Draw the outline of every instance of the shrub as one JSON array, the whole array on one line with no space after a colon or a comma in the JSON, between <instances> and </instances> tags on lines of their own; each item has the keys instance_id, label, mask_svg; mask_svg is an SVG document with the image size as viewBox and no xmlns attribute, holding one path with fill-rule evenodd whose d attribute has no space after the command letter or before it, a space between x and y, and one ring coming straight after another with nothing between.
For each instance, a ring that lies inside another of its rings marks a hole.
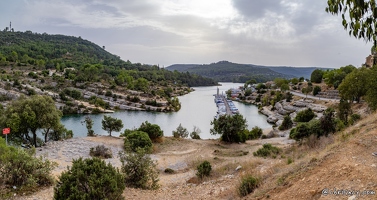
<instances>
[{"instance_id":1,"label":"shrub","mask_svg":"<svg viewBox=\"0 0 377 200\"><path fill-rule=\"evenodd\" d=\"M352 125L356 122L361 119L361 116L358 114L353 114L349 117L351 118L349 121L350 124Z\"/></svg>"},{"instance_id":2,"label":"shrub","mask_svg":"<svg viewBox=\"0 0 377 200\"><path fill-rule=\"evenodd\" d=\"M189 134L189 133L186 128L182 127L182 126L180 123L178 127L177 127L176 131L174 131L172 132L174 137L177 138L187 138Z\"/></svg>"},{"instance_id":3,"label":"shrub","mask_svg":"<svg viewBox=\"0 0 377 200\"><path fill-rule=\"evenodd\" d=\"M125 175L125 182L128 186L136 188L149 189L156 189L159 187L158 182L159 181L158 177L158 173L156 167L156 163L147 155L146 155L144 150L139 148L135 153L130 153L126 154L125 152L120 153L120 158L122 165L121 170Z\"/></svg>"},{"instance_id":4,"label":"shrub","mask_svg":"<svg viewBox=\"0 0 377 200\"><path fill-rule=\"evenodd\" d=\"M313 112L311 108L309 108L304 110L303 110L297 113L297 115L294 120L297 122L308 122L315 117L315 113Z\"/></svg>"},{"instance_id":5,"label":"shrub","mask_svg":"<svg viewBox=\"0 0 377 200\"><path fill-rule=\"evenodd\" d=\"M27 190L34 189L40 186L50 186L53 182L53 178L51 175L51 171L55 168L57 164L41 157L37 158L35 156L35 150L34 148L27 150L7 146L3 138L0 137L0 184L5 184L6 187L11 187L15 186L23 190Z\"/></svg>"},{"instance_id":6,"label":"shrub","mask_svg":"<svg viewBox=\"0 0 377 200\"><path fill-rule=\"evenodd\" d=\"M258 187L260 183L260 179L252 176L251 175L247 175L243 177L242 178L240 184L238 187L238 192L241 197L243 197L251 193Z\"/></svg>"},{"instance_id":7,"label":"shrub","mask_svg":"<svg viewBox=\"0 0 377 200\"><path fill-rule=\"evenodd\" d=\"M149 138L153 141L155 141L159 138L163 137L163 132L160 127L156 124L152 124L147 121L146 121L142 123L138 129L140 131L142 131L148 134Z\"/></svg>"},{"instance_id":8,"label":"shrub","mask_svg":"<svg viewBox=\"0 0 377 200\"><path fill-rule=\"evenodd\" d=\"M190 137L193 139L199 139L200 140L201 139L200 136L201 131L198 127L194 126L193 130L194 131L190 133Z\"/></svg>"},{"instance_id":9,"label":"shrub","mask_svg":"<svg viewBox=\"0 0 377 200\"><path fill-rule=\"evenodd\" d=\"M176 172L174 170L170 168L167 168L164 170L165 173L172 174Z\"/></svg>"},{"instance_id":10,"label":"shrub","mask_svg":"<svg viewBox=\"0 0 377 200\"><path fill-rule=\"evenodd\" d=\"M152 142L147 133L146 133L142 131L134 131L126 137L124 141L125 149L128 149L134 152L136 152L139 148L144 150L145 152L150 153L152 150Z\"/></svg>"},{"instance_id":11,"label":"shrub","mask_svg":"<svg viewBox=\"0 0 377 200\"><path fill-rule=\"evenodd\" d=\"M113 157L111 149L108 148L103 145L98 145L94 148L90 148L90 156L94 157L105 158L103 159L111 158Z\"/></svg>"},{"instance_id":12,"label":"shrub","mask_svg":"<svg viewBox=\"0 0 377 200\"><path fill-rule=\"evenodd\" d=\"M98 158L84 159L80 158L72 161L72 167L65 171L60 175L59 180L57 184L54 189L54 199L125 199L121 196L124 190L125 189L124 178L121 173L109 163L108 165L102 160Z\"/></svg>"},{"instance_id":13,"label":"shrub","mask_svg":"<svg viewBox=\"0 0 377 200\"><path fill-rule=\"evenodd\" d=\"M253 127L251 131L248 132L247 139L251 140L253 139L257 139L261 137L263 133L263 131L260 127L256 126L254 127Z\"/></svg>"},{"instance_id":14,"label":"shrub","mask_svg":"<svg viewBox=\"0 0 377 200\"><path fill-rule=\"evenodd\" d=\"M320 93L318 92L321 92L321 88L319 86L315 86L313 90L313 95L315 96Z\"/></svg>"},{"instance_id":15,"label":"shrub","mask_svg":"<svg viewBox=\"0 0 377 200\"><path fill-rule=\"evenodd\" d=\"M259 157L263 157L265 158L270 156L272 157L276 157L276 155L278 155L281 151L281 149L277 147L273 146L272 145L267 143L268 144L264 144L262 148L258 149L257 151L253 153L253 155Z\"/></svg>"},{"instance_id":16,"label":"shrub","mask_svg":"<svg viewBox=\"0 0 377 200\"><path fill-rule=\"evenodd\" d=\"M290 116L288 115L286 115L283 120L282 124L280 125L278 129L281 130L286 130L292 127L293 123Z\"/></svg>"},{"instance_id":17,"label":"shrub","mask_svg":"<svg viewBox=\"0 0 377 200\"><path fill-rule=\"evenodd\" d=\"M197 174L196 172L197 177L201 179L205 177L203 176L209 176L212 169L212 168L211 164L207 161L203 161L202 163L197 166Z\"/></svg>"}]
</instances>

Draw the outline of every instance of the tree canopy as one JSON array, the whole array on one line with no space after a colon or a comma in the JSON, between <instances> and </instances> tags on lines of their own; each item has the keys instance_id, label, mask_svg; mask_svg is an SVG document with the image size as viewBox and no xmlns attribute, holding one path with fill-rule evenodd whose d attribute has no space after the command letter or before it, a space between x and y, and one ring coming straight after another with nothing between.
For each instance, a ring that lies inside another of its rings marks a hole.
<instances>
[{"instance_id":1,"label":"tree canopy","mask_svg":"<svg viewBox=\"0 0 377 200\"><path fill-rule=\"evenodd\" d=\"M10 139L16 142L23 142L27 141L37 147L37 130L44 130L43 133L45 137L45 143L49 138L52 131L64 128L61 124L60 119L62 114L55 106L55 104L51 97L47 96L38 95L34 95L29 98L22 96L17 100L12 102L6 109L2 118L2 122L6 127L10 127L11 129Z\"/></svg>"},{"instance_id":2,"label":"tree canopy","mask_svg":"<svg viewBox=\"0 0 377 200\"><path fill-rule=\"evenodd\" d=\"M359 39L362 38L368 41L373 41L375 47L377 39L376 37L377 19L377 8L375 0L329 0L327 5L326 12L336 15L341 14L342 18L342 24L345 29L349 31L349 35Z\"/></svg>"},{"instance_id":3,"label":"tree canopy","mask_svg":"<svg viewBox=\"0 0 377 200\"><path fill-rule=\"evenodd\" d=\"M247 127L247 122L245 118L244 119L242 115L238 114L232 116L230 115L223 115L213 121L211 121L211 125L213 125L213 127L210 131L211 134L219 134L221 135L221 139L226 142L245 142L246 138L246 136L244 133Z\"/></svg>"},{"instance_id":4,"label":"tree canopy","mask_svg":"<svg viewBox=\"0 0 377 200\"><path fill-rule=\"evenodd\" d=\"M102 128L108 132L111 137L112 130L113 131L115 131L119 132L123 127L123 125L122 120L115 118L114 118L110 116L104 115L104 119L102 121Z\"/></svg>"}]
</instances>

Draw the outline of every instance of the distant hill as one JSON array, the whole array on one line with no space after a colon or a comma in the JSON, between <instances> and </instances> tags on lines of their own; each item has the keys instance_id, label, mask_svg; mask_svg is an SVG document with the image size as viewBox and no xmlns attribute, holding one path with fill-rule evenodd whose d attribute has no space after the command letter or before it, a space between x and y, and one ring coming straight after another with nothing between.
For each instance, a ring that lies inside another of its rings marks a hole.
<instances>
[{"instance_id":1,"label":"distant hill","mask_svg":"<svg viewBox=\"0 0 377 200\"><path fill-rule=\"evenodd\" d=\"M311 73L316 69L320 69L327 70L327 69L331 70L333 68L328 68L310 67L290 67L282 66L272 67L268 66L267 68L268 68L276 72L288 75L292 75L296 77L303 77L309 79L310 79Z\"/></svg>"},{"instance_id":2,"label":"distant hill","mask_svg":"<svg viewBox=\"0 0 377 200\"><path fill-rule=\"evenodd\" d=\"M219 61L221 62L213 63L208 65L188 64L180 64L172 65L166 68L167 69L172 71L176 70L179 72L187 72L196 74L214 79L215 81L232 82L245 82L251 79L254 79L258 82L264 82L272 80L278 77L283 78L292 78L296 76L294 76L281 73L275 71L263 66L252 65L248 64L241 64L233 63L226 61Z\"/></svg>"},{"instance_id":3,"label":"distant hill","mask_svg":"<svg viewBox=\"0 0 377 200\"><path fill-rule=\"evenodd\" d=\"M165 68L172 71L176 70L180 72L188 72L193 73L207 77L212 78L217 81L221 81L228 82L226 81L237 82L244 82L251 79L255 79L259 82L263 82L272 80L276 78L288 78L299 77L310 78L311 72L319 67L295 67L277 66L275 67L271 66L267 66L248 64L239 64L226 61L220 61L220 62L209 64L210 65L204 64L201 65L197 64L176 64Z\"/></svg>"}]
</instances>

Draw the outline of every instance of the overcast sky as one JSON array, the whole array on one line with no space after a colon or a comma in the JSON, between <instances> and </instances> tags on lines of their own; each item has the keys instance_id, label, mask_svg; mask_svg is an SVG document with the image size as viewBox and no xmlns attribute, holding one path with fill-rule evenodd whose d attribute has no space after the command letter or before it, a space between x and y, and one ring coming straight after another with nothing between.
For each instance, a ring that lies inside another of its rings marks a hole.
<instances>
[{"instance_id":1,"label":"overcast sky","mask_svg":"<svg viewBox=\"0 0 377 200\"><path fill-rule=\"evenodd\" d=\"M11 23L15 31L24 31L29 30L40 33L71 35L92 41L100 46L105 46L106 50L119 56L123 59L146 64L157 64L161 67L176 64L207 64L223 60L246 64L256 64L274 66L310 66L338 68L350 64L358 66L365 62L365 57L369 55L371 44L348 36L348 32L343 29L339 16L333 16L325 12L326 0L0 0L0 27L1 31Z\"/></svg>"}]
</instances>

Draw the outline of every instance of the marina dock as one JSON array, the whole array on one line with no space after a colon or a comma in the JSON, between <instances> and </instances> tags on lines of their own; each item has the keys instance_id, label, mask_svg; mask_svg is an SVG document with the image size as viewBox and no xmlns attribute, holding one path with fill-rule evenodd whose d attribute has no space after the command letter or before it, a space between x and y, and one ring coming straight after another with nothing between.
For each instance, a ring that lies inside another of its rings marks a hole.
<instances>
[{"instance_id":1,"label":"marina dock","mask_svg":"<svg viewBox=\"0 0 377 200\"><path fill-rule=\"evenodd\" d=\"M215 102L218 108L217 115L214 117L217 118L223 115L232 115L238 113L238 109L235 106L232 100L228 100L225 95L221 94L219 94L219 89L217 89L217 93L213 96L215 96Z\"/></svg>"}]
</instances>

